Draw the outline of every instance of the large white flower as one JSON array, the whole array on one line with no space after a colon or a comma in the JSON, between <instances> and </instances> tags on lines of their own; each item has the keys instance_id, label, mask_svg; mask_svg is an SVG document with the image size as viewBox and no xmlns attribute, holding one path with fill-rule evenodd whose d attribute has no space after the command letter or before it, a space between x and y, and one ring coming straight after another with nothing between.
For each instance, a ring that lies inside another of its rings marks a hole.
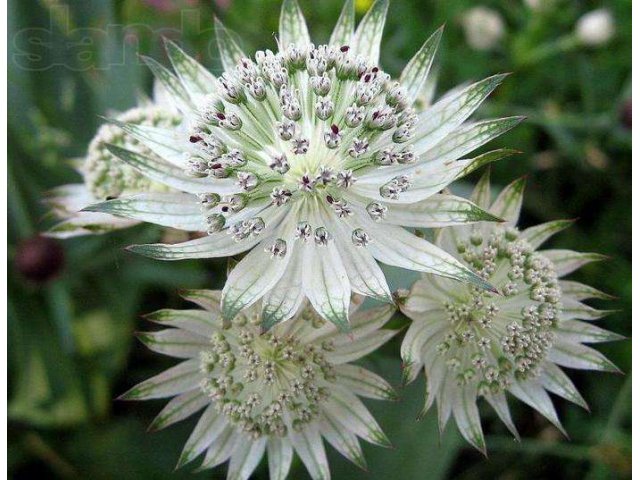
<instances>
[{"instance_id":1,"label":"large white flower","mask_svg":"<svg viewBox=\"0 0 640 480\"><path fill-rule=\"evenodd\" d=\"M183 359L178 365L136 386L123 395L123 399L136 400L174 397L154 420L151 429L163 428L205 409L186 444L177 466L183 466L205 453L201 468L212 468L229 460L227 479L248 479L267 451L271 480L284 479L288 474L294 450L299 455L313 479L327 479L331 476L322 439L327 441L343 455L363 469L366 465L358 437L375 444L389 447L389 441L358 396L379 399L395 399L395 393L389 384L376 374L350 363L377 349L397 332L381 328L396 311L391 305L355 312L352 317L352 334L339 333L308 306L301 308L294 321L278 325L267 333L262 333L260 308L254 306L240 313L225 327L220 310L221 291L198 290L185 292L184 297L206 310L161 310L150 315L149 320L174 328L141 334L141 340L153 351ZM351 306L356 311L363 298L359 296Z\"/></svg>"},{"instance_id":2,"label":"large white flower","mask_svg":"<svg viewBox=\"0 0 640 480\"><path fill-rule=\"evenodd\" d=\"M572 221L553 221L520 231L515 227L521 208L524 180L517 180L503 190L492 205L488 172L478 184L472 196L474 202L506 220L505 224L481 224L437 230L436 245L451 253L499 289L500 294L486 293L475 287L460 288L459 284L429 274L414 284L407 296L401 295L400 308L412 321L401 348L404 383L413 381L423 367L427 378L427 395L423 414L436 402L440 426L443 430L452 413L463 436L484 453L485 445L476 400L483 396L517 439L518 433L511 419L505 393L508 392L537 410L561 430L561 425L547 391L585 407L586 403L561 367L610 371L617 371L616 367L597 351L584 345L620 339L618 335L594 326L591 322L607 314L581 302L587 298L611 298L587 285L560 279L587 263L602 259L602 255L564 250L535 250L554 234L569 226Z\"/></svg>"},{"instance_id":3,"label":"large white flower","mask_svg":"<svg viewBox=\"0 0 640 480\"><path fill-rule=\"evenodd\" d=\"M427 272L492 288L450 255L402 227L436 227L497 219L465 199L438 193L449 183L481 165L508 155L510 150L498 150L470 159L467 154L516 125L520 117L465 123L469 116L505 77L501 74L454 90L418 114L412 106L424 87L442 32L433 33L403 71L398 81L393 81L378 66L381 37L388 6L386 0L376 1L354 32L354 1L348 1L327 45L313 46L296 0L285 0L282 9L277 53L259 50L253 60L247 57L218 21L215 29L225 73L218 79L172 43L166 45L176 75L150 59L148 64L192 124L190 135L165 128L120 124L125 131L147 145L155 155L143 155L113 146L110 151L148 177L185 193L166 196L144 194L92 206L89 210L110 213L177 228L208 231L207 237L175 245L135 245L130 250L162 260L228 256L250 251L227 280L222 297L223 314L227 319L264 296L264 324L268 327L291 317L306 296L320 314L343 329L348 329L348 308L351 291L390 302L390 291L377 261L417 271Z\"/></svg>"},{"instance_id":4,"label":"large white flower","mask_svg":"<svg viewBox=\"0 0 640 480\"><path fill-rule=\"evenodd\" d=\"M149 179L111 153L105 145L109 144L116 145L145 155L150 151L136 139L114 124L105 124L100 127L89 144L86 156L74 161L74 166L83 179L83 183L69 184L54 188L47 196L46 202L51 208L54 216L63 220L51 228L45 235L60 238L66 238L80 235L105 233L134 225L139 221L103 213L82 211L86 207L97 202L143 192L155 191L168 192L168 187ZM153 99L141 98L138 106L116 115L117 122L167 128L178 128L183 124L179 113L168 99L160 84L156 82Z\"/></svg>"}]
</instances>

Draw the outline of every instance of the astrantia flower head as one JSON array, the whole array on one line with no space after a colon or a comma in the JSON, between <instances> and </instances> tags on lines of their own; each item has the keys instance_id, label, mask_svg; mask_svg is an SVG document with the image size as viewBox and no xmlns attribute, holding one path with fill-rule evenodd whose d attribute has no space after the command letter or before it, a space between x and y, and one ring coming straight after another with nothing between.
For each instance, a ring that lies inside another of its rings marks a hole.
<instances>
[{"instance_id":1,"label":"astrantia flower head","mask_svg":"<svg viewBox=\"0 0 640 480\"><path fill-rule=\"evenodd\" d=\"M427 396L423 414L436 402L442 430L452 413L463 437L483 452L485 445L476 401L480 397L485 398L516 438L518 433L511 419L505 394L508 392L537 410L561 430L561 425L547 391L586 407L585 403L573 384L560 367L613 371L617 370L602 354L584 345L622 338L581 320L596 320L609 312L596 310L582 303L583 299L609 297L588 286L560 279L587 263L601 259L601 255L563 250L537 250L549 237L570 225L571 221L554 221L520 231L516 228L525 181L519 180L506 187L491 205L488 173L480 180L471 200L507 221L502 224L482 224L438 230L435 243L456 257L498 288L499 294L484 292L476 287L460 288L460 284L430 275L416 282L407 296L401 295L401 309L413 321L403 341L402 350L404 382L413 381L423 367L427 378Z\"/></svg>"},{"instance_id":2,"label":"astrantia flower head","mask_svg":"<svg viewBox=\"0 0 640 480\"><path fill-rule=\"evenodd\" d=\"M88 234L104 233L134 225L137 221L103 213L80 211L84 208L97 202L143 192L156 191L167 192L168 188L164 185L149 179L111 153L106 145L115 145L146 155L150 151L139 141L114 124L105 124L100 127L89 144L86 156L77 160L75 167L83 178L83 183L60 186L51 191L46 200L55 216L64 220L48 231L47 235L62 238ZM139 105L117 115L115 122L130 124L168 128L178 128L182 123L182 118L178 111L168 102L160 84L156 83L153 100L144 98Z\"/></svg>"},{"instance_id":3,"label":"astrantia flower head","mask_svg":"<svg viewBox=\"0 0 640 480\"><path fill-rule=\"evenodd\" d=\"M294 321L279 325L266 334L262 330L260 309L254 306L238 314L228 326L224 324L219 307L221 291L187 291L185 297L201 306L206 310L162 310L149 315L150 320L173 328L141 335L142 340L151 350L185 360L176 366L138 385L125 394L122 398L135 400L174 397L153 422L152 429L163 428L205 409L186 444L178 464L182 466L205 453L201 468L212 468L229 460L228 478L248 479L267 451L271 480L286 478L295 450L313 479L328 479L330 475L323 439L360 467L366 466L358 438L387 447L389 442L377 423L357 395L377 399L392 399L396 397L389 384L375 373L349 363L377 349L397 332L381 329L395 311L388 305L355 313L352 317L353 334L336 333L335 328L309 307L302 307ZM361 302L361 298L351 305L355 311Z\"/></svg>"},{"instance_id":4,"label":"astrantia flower head","mask_svg":"<svg viewBox=\"0 0 640 480\"><path fill-rule=\"evenodd\" d=\"M519 123L519 117L468 123L464 122L504 78L501 74L453 91L418 114L413 107L425 84L442 31L432 34L395 82L378 65L382 32L387 11L387 1L376 1L354 32L354 2L348 1L327 44L313 45L296 0L284 0L277 51L259 51L251 58L244 53L218 21L215 29L225 72L217 79L172 43L166 44L176 75L149 59L148 63L192 124L189 134L180 136L175 130L126 124L123 129L147 145L154 155L143 155L113 146L110 151L150 178L186 193L161 199L147 195L113 201L91 207L93 211L107 212L177 228L207 231L208 237L176 245L139 245L131 250L163 260L228 256L250 251L227 280L222 297L223 316L233 318L240 310L264 297L264 323L267 327L291 317L306 296L321 316L347 330L349 298L353 292L390 301L390 291L377 261L409 269L441 275L491 289L486 282L448 254L401 227L434 227L496 219L467 200L437 193L449 183L481 165L509 154L503 149L471 159L464 156Z\"/></svg>"}]
</instances>

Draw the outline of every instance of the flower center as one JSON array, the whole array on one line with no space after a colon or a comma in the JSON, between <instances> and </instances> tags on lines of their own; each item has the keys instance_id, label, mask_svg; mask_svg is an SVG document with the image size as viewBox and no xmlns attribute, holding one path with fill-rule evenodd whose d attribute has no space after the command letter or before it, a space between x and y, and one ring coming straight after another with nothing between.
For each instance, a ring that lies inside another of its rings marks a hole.
<instances>
[{"instance_id":1,"label":"flower center","mask_svg":"<svg viewBox=\"0 0 640 480\"><path fill-rule=\"evenodd\" d=\"M367 167L412 162L416 159L411 148L403 144L411 139L417 118L398 82L391 81L389 75L352 53L348 46L291 46L275 54L269 50L256 52L255 61L245 58L220 77L217 92L207 97L199 109L199 116L189 133L193 148L190 154L188 172L196 177L235 178L242 193L213 202L207 202L203 211L212 233L225 228L227 218L256 200L270 199L272 205L281 206L312 194L325 200L328 187L339 193L330 197L337 202L336 214L343 216L348 208L339 194L357 181L356 172ZM380 189L382 197L395 198L410 187L408 179L404 177L395 179ZM234 209L228 208L229 200L235 203Z\"/></svg>"},{"instance_id":2,"label":"flower center","mask_svg":"<svg viewBox=\"0 0 640 480\"><path fill-rule=\"evenodd\" d=\"M529 243L518 238L518 230L496 227L487 239L477 234L472 234L469 239L458 243L458 250L463 260L482 277L492 282L499 290L502 296L491 295L473 286L458 300L445 302L443 306L450 322L450 330L436 348L439 354L445 356L448 370L455 374L459 385L476 383L481 394L495 393L507 389L514 379L519 380L537 376L541 362L545 359L554 339L553 331L557 324L561 293L554 266L550 260L535 252Z\"/></svg>"},{"instance_id":3,"label":"flower center","mask_svg":"<svg viewBox=\"0 0 640 480\"><path fill-rule=\"evenodd\" d=\"M320 404L328 398L330 385L335 379L334 367L325 359L324 353L333 349L332 342L326 341L319 346L301 343L294 335L279 336L273 333L260 334L259 327L260 318L257 313L254 318L248 319L242 315L237 318L232 328L214 334L211 339L211 349L201 353L200 367L204 377L201 388L229 420L256 438L265 435L285 436L289 428L300 429L318 415Z\"/></svg>"},{"instance_id":4,"label":"flower center","mask_svg":"<svg viewBox=\"0 0 640 480\"><path fill-rule=\"evenodd\" d=\"M85 184L94 197L98 199L107 199L119 196L126 192L137 193L153 188L162 188L148 179L108 151L105 144L111 144L143 154L150 154L149 150L137 140L130 135L122 131L120 127L112 124L104 124L99 129L89 145L87 157L82 167ZM176 127L182 122L178 115L160 107L139 107L127 111L117 117L120 122L168 128Z\"/></svg>"}]
</instances>

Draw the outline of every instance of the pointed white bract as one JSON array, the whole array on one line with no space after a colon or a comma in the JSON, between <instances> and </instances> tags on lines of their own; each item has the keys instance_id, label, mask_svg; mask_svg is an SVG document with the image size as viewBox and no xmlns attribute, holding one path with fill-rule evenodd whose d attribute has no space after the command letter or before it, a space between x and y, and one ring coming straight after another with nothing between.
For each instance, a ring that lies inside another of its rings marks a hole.
<instances>
[{"instance_id":1,"label":"pointed white bract","mask_svg":"<svg viewBox=\"0 0 640 480\"><path fill-rule=\"evenodd\" d=\"M93 206L89 209L185 230L199 224L211 240L172 245L135 245L130 250L163 260L230 256L229 237L240 244L235 253L254 249L239 264L223 290L222 310L227 319L264 297L264 325L273 325L290 318L305 297L321 315L343 330L349 329L348 300L352 292L391 302L391 294L377 261L473 283L488 290L491 286L454 257L400 227L407 226L434 227L495 220L494 216L466 201L436 195L448 184L491 159L461 158L519 123L519 117L469 124L464 123L485 98L504 80L503 74L454 90L430 106L434 82L429 76L442 30L430 36L396 82L378 66L381 39L388 7L387 0L377 0L356 28L353 1L346 4L328 45L312 45L302 11L295 0L285 0L282 9L277 51L259 51L249 58L216 19L216 35L225 72L215 79L173 43L167 49L175 74L151 60L146 61L190 124L189 133L161 138L153 130L121 126L153 154L131 154L120 148L109 149L141 174L180 192L156 207L149 196L122 205L122 201ZM200 223L193 218L194 201L202 210Z\"/></svg>"},{"instance_id":2,"label":"pointed white bract","mask_svg":"<svg viewBox=\"0 0 640 480\"><path fill-rule=\"evenodd\" d=\"M139 193L152 191L167 192L169 188L162 184L151 180L109 151L108 145L113 145L145 155L151 155L163 145L150 149L130 134L128 130L143 131L156 134L156 138L162 139L167 138L166 131L169 135L177 133L182 123L182 116L166 97L161 86L157 83L154 99L144 99L138 106L119 114L108 123L101 126L90 143L86 156L77 160L74 166L83 178L83 183L66 185L55 188L47 195L46 202L51 208L53 215L63 220L48 231L46 235L61 238L90 234L100 234L131 226L139 222L134 217L115 211L102 210L82 211L87 207L98 202ZM201 230L199 228L184 228L190 230ZM122 125L128 125L126 130L121 129Z\"/></svg>"},{"instance_id":3,"label":"pointed white bract","mask_svg":"<svg viewBox=\"0 0 640 480\"><path fill-rule=\"evenodd\" d=\"M265 334L261 326L261 309L256 305L236 315L229 326L224 326L219 306L221 291L198 290L185 292L184 297L202 306L206 310L162 310L149 315L147 319L170 328L157 332L140 334L141 340L153 351L182 359L182 363L138 385L123 395L122 399L137 400L173 397L153 422L152 429L164 428L202 410L202 414L181 455L178 466L184 465L203 455L202 468L210 468L229 461L228 478L248 479L267 452L271 479L285 479L295 451L314 479L327 479L330 475L323 439L356 464L365 469L366 464L358 439L389 447L388 440L373 417L358 397L393 400L396 394L386 381L372 372L349 363L378 348L397 332L380 328L392 317L395 309L389 305L355 312L352 317L353 335L339 333L306 303L297 312L294 321L278 325ZM363 298L356 298L351 306L356 311Z\"/></svg>"},{"instance_id":4,"label":"pointed white bract","mask_svg":"<svg viewBox=\"0 0 640 480\"><path fill-rule=\"evenodd\" d=\"M488 173L479 182L471 198L478 206L505 220L502 224L481 223L436 230L436 245L453 255L498 289L498 294L486 292L474 286L463 288L448 279L427 275L413 285L410 291L400 294L400 309L413 321L402 343L403 379L406 383L414 381L422 369L426 372L427 390L424 412L436 403L442 429L451 414L465 439L484 453L485 444L476 400L484 397L516 438L519 434L512 423L505 395L507 391L537 410L557 427L562 428L548 393L552 393L585 407L584 401L571 381L559 367L611 371L617 368L601 354L585 344L616 340L622 337L581 320L594 320L607 314L581 302L589 298L607 298L604 294L585 285L559 279L589 261L599 260L601 256L561 250L536 251L538 247L553 234L570 225L568 221L551 222L521 231L516 228L522 202L524 181L519 179L506 187L492 204Z\"/></svg>"}]
</instances>

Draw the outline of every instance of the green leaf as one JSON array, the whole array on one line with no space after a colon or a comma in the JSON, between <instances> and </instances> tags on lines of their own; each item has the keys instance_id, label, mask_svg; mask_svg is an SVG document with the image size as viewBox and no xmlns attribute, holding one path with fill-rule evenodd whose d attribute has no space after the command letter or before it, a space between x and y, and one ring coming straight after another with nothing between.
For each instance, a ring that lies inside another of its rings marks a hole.
<instances>
[{"instance_id":1,"label":"green leaf","mask_svg":"<svg viewBox=\"0 0 640 480\"><path fill-rule=\"evenodd\" d=\"M170 129L141 124L125 123L113 118L105 118L105 120L117 126L125 132L141 142L144 146L148 147L151 151L174 166L179 168L186 169L186 166L184 154L187 147L184 133L176 128Z\"/></svg>"},{"instance_id":2,"label":"green leaf","mask_svg":"<svg viewBox=\"0 0 640 480\"><path fill-rule=\"evenodd\" d=\"M335 242L330 241L327 246L318 246L310 242L304 246L306 250L304 256L306 260L306 266L302 276L304 292L316 311L324 318L331 322L342 332L348 332L350 328L348 317L351 294L351 289L346 270L341 260Z\"/></svg>"},{"instance_id":3,"label":"green leaf","mask_svg":"<svg viewBox=\"0 0 640 480\"><path fill-rule=\"evenodd\" d=\"M225 320L233 320L237 314L257 301L276 285L287 269L294 246L290 243L284 258L277 257L272 258L270 253L266 252L262 243L252 250L231 272L227 279L222 295L222 311Z\"/></svg>"},{"instance_id":4,"label":"green leaf","mask_svg":"<svg viewBox=\"0 0 640 480\"><path fill-rule=\"evenodd\" d=\"M293 455L293 450L290 441L281 439L278 437L274 436L269 438L267 445L267 449L269 469L269 474L270 480L286 480L289 472Z\"/></svg>"},{"instance_id":5,"label":"green leaf","mask_svg":"<svg viewBox=\"0 0 640 480\"><path fill-rule=\"evenodd\" d=\"M480 418L476 402L476 390L474 386L467 386L460 392L456 392L453 398L454 403L452 409L457 426L463 437L477 449L486 456L486 447Z\"/></svg>"},{"instance_id":6,"label":"green leaf","mask_svg":"<svg viewBox=\"0 0 640 480\"><path fill-rule=\"evenodd\" d=\"M7 306L8 335L11 346L9 352L11 388L9 392L7 414L10 420L41 428L57 428L75 426L87 422L92 414L90 401L84 396L84 389L90 387L82 369L78 368L69 349L62 347L69 345L73 347L75 338L70 336L71 332L66 331L65 324L72 321L68 308L51 302L61 303L59 296L45 290L45 294L50 295L49 308L45 309L41 299L32 293L16 290L17 282L10 282ZM113 333L116 339L122 341L121 337ZM57 288L65 288L58 283Z\"/></svg>"},{"instance_id":7,"label":"green leaf","mask_svg":"<svg viewBox=\"0 0 640 480\"><path fill-rule=\"evenodd\" d=\"M614 364L598 351L584 345L567 342L558 339L548 354L548 360L564 367L576 369L605 371L609 372L620 373L620 371Z\"/></svg>"},{"instance_id":8,"label":"green leaf","mask_svg":"<svg viewBox=\"0 0 640 480\"><path fill-rule=\"evenodd\" d=\"M172 100L173 104L185 113L191 111L195 108L192 103L191 98L189 94L179 79L166 68L150 57L142 56L141 58L150 69L157 80L158 80Z\"/></svg>"},{"instance_id":9,"label":"green leaf","mask_svg":"<svg viewBox=\"0 0 640 480\"><path fill-rule=\"evenodd\" d=\"M352 462L363 470L367 469L366 459L365 458L357 436L352 433L348 430L344 428L330 416L324 416L320 421L320 427L323 438L327 440L335 449Z\"/></svg>"},{"instance_id":10,"label":"green leaf","mask_svg":"<svg viewBox=\"0 0 640 480\"><path fill-rule=\"evenodd\" d=\"M384 379L378 375L368 370L358 366L349 364L338 365L336 369L337 378L339 382L357 395L369 398L385 400L397 400L399 397L391 385Z\"/></svg>"},{"instance_id":11,"label":"green leaf","mask_svg":"<svg viewBox=\"0 0 640 480\"><path fill-rule=\"evenodd\" d=\"M504 219L509 225L514 226L517 222L520 214L526 181L527 180L523 177L516 180L504 188L492 205L490 211L494 214Z\"/></svg>"},{"instance_id":12,"label":"green leaf","mask_svg":"<svg viewBox=\"0 0 640 480\"><path fill-rule=\"evenodd\" d=\"M151 351L178 358L197 358L201 352L209 350L211 346L207 337L184 330L174 328L153 332L138 333L137 336Z\"/></svg>"},{"instance_id":13,"label":"green leaf","mask_svg":"<svg viewBox=\"0 0 640 480\"><path fill-rule=\"evenodd\" d=\"M541 370L541 374L540 379L544 387L549 391L588 410L588 405L568 376L556 365L550 362L545 362L544 366Z\"/></svg>"},{"instance_id":14,"label":"green leaf","mask_svg":"<svg viewBox=\"0 0 640 480\"><path fill-rule=\"evenodd\" d=\"M217 235L212 235L205 237L176 244L149 244L133 245L126 248L126 250L155 259L169 261L173 261L186 259L226 257L240 253L254 246L260 239L251 237L239 242L234 241L232 236L224 233Z\"/></svg>"},{"instance_id":15,"label":"green leaf","mask_svg":"<svg viewBox=\"0 0 640 480\"><path fill-rule=\"evenodd\" d=\"M569 250L557 250L544 250L539 252L554 263L558 277L563 277L577 270L583 266L593 262L607 260L607 256L596 253L577 252Z\"/></svg>"},{"instance_id":16,"label":"green leaf","mask_svg":"<svg viewBox=\"0 0 640 480\"><path fill-rule=\"evenodd\" d=\"M214 20L215 28L215 34L222 65L224 70L228 71L234 68L242 58L246 58L247 56L240 47L219 19L215 16Z\"/></svg>"},{"instance_id":17,"label":"green leaf","mask_svg":"<svg viewBox=\"0 0 640 480\"><path fill-rule=\"evenodd\" d=\"M304 299L302 284L302 272L303 268L302 255L303 248L295 247L290 262L287 272L269 292L264 297L262 301L262 312L261 329L266 332L276 325L293 317L298 310Z\"/></svg>"},{"instance_id":18,"label":"green leaf","mask_svg":"<svg viewBox=\"0 0 640 480\"><path fill-rule=\"evenodd\" d=\"M279 40L283 49L292 44L299 47L307 45L311 43L311 41L304 17L297 0L284 0L282 4L279 26Z\"/></svg>"},{"instance_id":19,"label":"green leaf","mask_svg":"<svg viewBox=\"0 0 640 480\"><path fill-rule=\"evenodd\" d=\"M574 220L557 220L548 222L525 229L521 234L521 238L528 241L535 250L539 247L555 234L573 225Z\"/></svg>"},{"instance_id":20,"label":"green leaf","mask_svg":"<svg viewBox=\"0 0 640 480\"><path fill-rule=\"evenodd\" d=\"M136 222L114 217L110 217L88 213L83 214L76 214L74 217L56 224L43 234L50 237L62 239L85 235L95 235L109 233L124 228L133 226Z\"/></svg>"},{"instance_id":21,"label":"green leaf","mask_svg":"<svg viewBox=\"0 0 640 480\"><path fill-rule=\"evenodd\" d=\"M442 313L440 310L435 312L422 312L418 314L419 320L413 321L404 337L401 347L402 369L402 384L407 385L415 380L423 366L422 357L423 348L428 341L432 343L438 339L438 332L446 328L441 323Z\"/></svg>"},{"instance_id":22,"label":"green leaf","mask_svg":"<svg viewBox=\"0 0 640 480\"><path fill-rule=\"evenodd\" d=\"M400 403L391 405L387 402L373 401L366 402L368 407L393 443L394 449L364 448L367 453L368 472L364 472L351 466L348 462L331 461L333 478L346 478L353 480L414 479L442 480L451 477L451 468L457 458L462 446L462 438L452 428L439 435L436 414L428 415L420 422L414 420L415 415L420 411L423 397L424 383L420 381L402 389L402 399ZM395 384L399 382L400 360L391 356L376 355L368 357L365 366L375 371ZM399 455L398 452L417 452L408 459L407 455ZM437 452L437 454L426 454L426 452ZM338 454L332 456L338 460Z\"/></svg>"},{"instance_id":23,"label":"green leaf","mask_svg":"<svg viewBox=\"0 0 640 480\"><path fill-rule=\"evenodd\" d=\"M583 303L569 298L564 298L560 314L560 319L566 321L571 319L586 320L590 321L597 320L617 311L614 310L598 310ZM562 325L562 321L560 325Z\"/></svg>"},{"instance_id":24,"label":"green leaf","mask_svg":"<svg viewBox=\"0 0 640 480\"><path fill-rule=\"evenodd\" d=\"M352 290L357 293L366 296L371 297L383 302L393 303L393 299L383 272L371 254L364 248L355 246L351 238L352 232L344 222L336 222L334 234L339 238L341 245L339 253L347 273Z\"/></svg>"},{"instance_id":25,"label":"green leaf","mask_svg":"<svg viewBox=\"0 0 640 480\"><path fill-rule=\"evenodd\" d=\"M108 143L106 146L111 153L150 179L168 186L177 190L195 194L215 192L221 194L234 193L238 191L238 187L232 179L218 179L214 181L206 178L196 178L187 176L184 170L172 165L158 157L152 157L143 155Z\"/></svg>"},{"instance_id":26,"label":"green leaf","mask_svg":"<svg viewBox=\"0 0 640 480\"><path fill-rule=\"evenodd\" d=\"M331 397L326 404L325 414L340 424L341 428L351 431L360 437L371 443L385 447L391 447L391 443L373 416L359 399L353 393L341 386L337 385L332 388L332 393Z\"/></svg>"},{"instance_id":27,"label":"green leaf","mask_svg":"<svg viewBox=\"0 0 640 480\"><path fill-rule=\"evenodd\" d=\"M483 166L503 159L507 157L521 152L513 149L504 148L493 150L479 155L467 161L465 167L460 171L456 177L458 179L463 177ZM492 122L486 130L487 124L482 125L485 134L490 132L488 138L481 134L480 140L483 144L501 135L518 124L520 121L517 116L504 119L500 119ZM483 208L488 209L490 205L477 201L473 198L470 199ZM481 146L474 143L469 147L467 144L466 148L474 148ZM489 174L487 174L486 182L489 183Z\"/></svg>"},{"instance_id":28,"label":"green leaf","mask_svg":"<svg viewBox=\"0 0 640 480\"><path fill-rule=\"evenodd\" d=\"M301 432L292 431L288 434L296 452L303 462L307 469L311 477L315 480L329 480L331 476L322 439L318 431L317 427L310 426L299 431Z\"/></svg>"},{"instance_id":29,"label":"green leaf","mask_svg":"<svg viewBox=\"0 0 640 480\"><path fill-rule=\"evenodd\" d=\"M600 291L590 286L578 282L565 280L561 280L559 283L563 294L565 296L571 297L578 301L594 298L606 300L611 300L616 298L608 294Z\"/></svg>"},{"instance_id":30,"label":"green leaf","mask_svg":"<svg viewBox=\"0 0 640 480\"><path fill-rule=\"evenodd\" d=\"M343 341L339 346L337 340L335 351L329 352L325 355L329 360L335 364L343 364L357 360L378 349L398 333L398 330L383 329L378 331L368 333L357 337L353 333L353 339L349 342ZM342 334L348 337L349 334Z\"/></svg>"},{"instance_id":31,"label":"green leaf","mask_svg":"<svg viewBox=\"0 0 640 480\"><path fill-rule=\"evenodd\" d=\"M352 329L348 333L335 336L335 332L330 332L328 336L333 336L335 345L347 344L353 341L352 336L358 338L379 331L386 323L390 321L396 311L396 306L393 304L385 304L370 308L361 308L353 314L350 320Z\"/></svg>"},{"instance_id":32,"label":"green leaf","mask_svg":"<svg viewBox=\"0 0 640 480\"><path fill-rule=\"evenodd\" d=\"M436 194L424 200L406 205L392 204L387 205L388 210L384 222L407 227L418 227L437 228L462 224L468 224L482 221L503 222L501 218L483 209L466 199L452 195L442 194Z\"/></svg>"},{"instance_id":33,"label":"green leaf","mask_svg":"<svg viewBox=\"0 0 640 480\"><path fill-rule=\"evenodd\" d=\"M193 101L197 101L199 95L204 95L215 92L217 82L214 76L196 60L187 54L177 45L169 39L164 38L165 46L167 54L175 71L187 94Z\"/></svg>"},{"instance_id":34,"label":"green leaf","mask_svg":"<svg viewBox=\"0 0 640 480\"><path fill-rule=\"evenodd\" d=\"M513 422L505 394L501 391L500 393L487 396L485 398L499 416L501 420L512 434L516 440L520 441L520 436Z\"/></svg>"},{"instance_id":35,"label":"green leaf","mask_svg":"<svg viewBox=\"0 0 640 480\"><path fill-rule=\"evenodd\" d=\"M344 4L339 18L334 28L329 41L329 45L336 46L342 46L349 45L351 42L353 37L355 24L355 7L354 0L346 0Z\"/></svg>"},{"instance_id":36,"label":"green leaf","mask_svg":"<svg viewBox=\"0 0 640 480\"><path fill-rule=\"evenodd\" d=\"M176 395L198 388L202 377L199 368L200 359L198 358L185 361L135 386L120 396L119 400L141 400L170 397Z\"/></svg>"},{"instance_id":37,"label":"green leaf","mask_svg":"<svg viewBox=\"0 0 640 480\"><path fill-rule=\"evenodd\" d=\"M536 410L546 418L563 433L563 435L567 436L566 432L562 426L554 406L549 396L542 386L535 380L525 382L517 381L513 382L509 388L509 392Z\"/></svg>"},{"instance_id":38,"label":"green leaf","mask_svg":"<svg viewBox=\"0 0 640 480\"><path fill-rule=\"evenodd\" d=\"M245 442L240 441L230 460L227 474L227 478L240 480L249 479L255 469L264 455L266 445L267 437L264 436L259 439Z\"/></svg>"},{"instance_id":39,"label":"green leaf","mask_svg":"<svg viewBox=\"0 0 640 480\"><path fill-rule=\"evenodd\" d=\"M217 290L193 289L188 290L183 290L179 293L184 299L198 305L208 311L216 314L220 314L221 292Z\"/></svg>"},{"instance_id":40,"label":"green leaf","mask_svg":"<svg viewBox=\"0 0 640 480\"><path fill-rule=\"evenodd\" d=\"M237 440L238 436L235 432L235 428L226 422L226 426L222 432L215 438L215 448L210 448L208 449L202 464L196 471L197 472L215 467L226 461L232 454L237 444Z\"/></svg>"},{"instance_id":41,"label":"green leaf","mask_svg":"<svg viewBox=\"0 0 640 480\"><path fill-rule=\"evenodd\" d=\"M442 26L432 34L425 42L417 53L405 67L400 77L400 84L406 90L408 103L412 104L420 94L427 79L444 30L444 26Z\"/></svg>"},{"instance_id":42,"label":"green leaf","mask_svg":"<svg viewBox=\"0 0 640 480\"><path fill-rule=\"evenodd\" d=\"M558 325L557 330L562 340L575 343L595 343L624 340L625 337L601 328L589 323L577 320L563 320Z\"/></svg>"},{"instance_id":43,"label":"green leaf","mask_svg":"<svg viewBox=\"0 0 640 480\"><path fill-rule=\"evenodd\" d=\"M491 193L490 176L490 167L488 167L483 174L480 179L475 186L469 199L480 207L486 210L490 208L492 197ZM464 172L463 175L467 175Z\"/></svg>"},{"instance_id":44,"label":"green leaf","mask_svg":"<svg viewBox=\"0 0 640 480\"><path fill-rule=\"evenodd\" d=\"M452 256L430 243L414 235L399 227L388 225L383 226L368 222L368 230L373 234L375 241L366 246L376 259L384 263L411 270L434 274L473 284L489 291L496 291L493 286L468 269Z\"/></svg>"},{"instance_id":45,"label":"green leaf","mask_svg":"<svg viewBox=\"0 0 640 480\"><path fill-rule=\"evenodd\" d=\"M158 431L182 420L187 418L210 404L210 399L198 389L178 395L173 398L161 411L154 419L149 427L149 431Z\"/></svg>"},{"instance_id":46,"label":"green leaf","mask_svg":"<svg viewBox=\"0 0 640 480\"><path fill-rule=\"evenodd\" d=\"M80 386L74 378L58 374L52 374L52 365L60 365L59 361L51 363L45 361L41 352L35 349L30 349L28 356L29 360L27 364L22 367L17 388L9 402L8 411L8 418L14 421L18 421L42 427L57 427L75 425L85 422L89 415L87 405L79 389ZM56 391L66 384L68 389L61 391ZM65 355L60 353L61 358Z\"/></svg>"},{"instance_id":47,"label":"green leaf","mask_svg":"<svg viewBox=\"0 0 640 480\"><path fill-rule=\"evenodd\" d=\"M353 50L355 54L363 56L369 63L377 66L379 62L381 42L389 4L387 0L375 0L375 1L358 26L353 41Z\"/></svg>"},{"instance_id":48,"label":"green leaf","mask_svg":"<svg viewBox=\"0 0 640 480\"><path fill-rule=\"evenodd\" d=\"M414 140L415 155L421 155L436 145L462 124L479 106L498 85L506 78L507 74L499 74L487 78L473 84L450 96L445 97L419 115L419 121L416 128Z\"/></svg>"},{"instance_id":49,"label":"green leaf","mask_svg":"<svg viewBox=\"0 0 640 480\"><path fill-rule=\"evenodd\" d=\"M186 231L206 231L205 219L200 207L197 197L189 194L166 192L168 193L144 193L129 197L122 197L86 207L82 211L105 213Z\"/></svg>"},{"instance_id":50,"label":"green leaf","mask_svg":"<svg viewBox=\"0 0 640 480\"><path fill-rule=\"evenodd\" d=\"M214 442L231 429L228 420L225 415L217 411L217 405L211 404L204 412L198 421L193 431L187 441L181 454L176 469L192 461L203 452ZM219 445L216 449L220 448Z\"/></svg>"},{"instance_id":51,"label":"green leaf","mask_svg":"<svg viewBox=\"0 0 640 480\"><path fill-rule=\"evenodd\" d=\"M143 316L147 320L164 325L182 329L207 338L215 331L222 326L221 324L212 313L202 310L192 310L182 309L178 310L168 309L163 309Z\"/></svg>"}]
</instances>

